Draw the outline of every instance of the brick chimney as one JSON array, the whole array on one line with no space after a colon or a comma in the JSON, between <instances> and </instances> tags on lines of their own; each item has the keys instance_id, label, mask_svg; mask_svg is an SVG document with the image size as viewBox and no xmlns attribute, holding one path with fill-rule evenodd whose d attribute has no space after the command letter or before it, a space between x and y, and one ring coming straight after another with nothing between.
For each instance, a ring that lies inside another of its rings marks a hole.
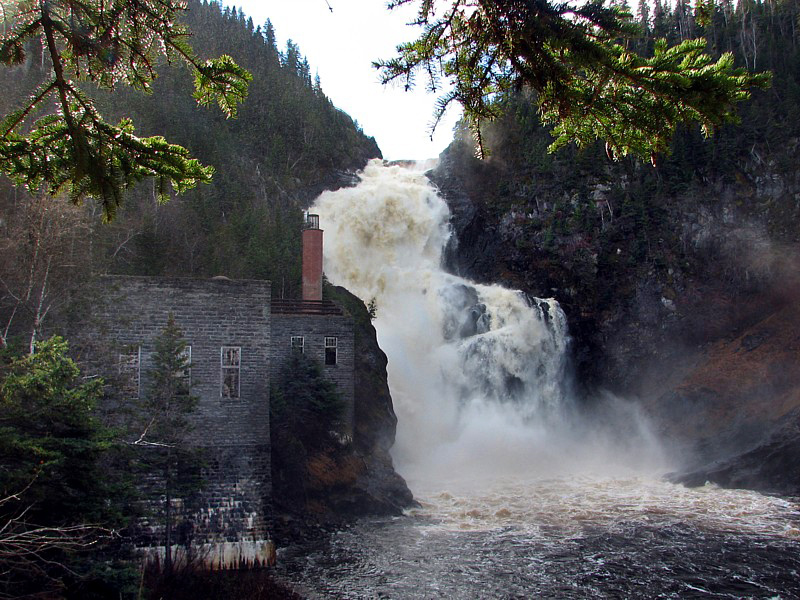
<instances>
[{"instance_id":1,"label":"brick chimney","mask_svg":"<svg viewBox=\"0 0 800 600\"><path fill-rule=\"evenodd\" d=\"M315 214L307 214L302 233L303 252L302 257L302 301L322 301L323 250L323 231L319 227L319 216Z\"/></svg>"}]
</instances>

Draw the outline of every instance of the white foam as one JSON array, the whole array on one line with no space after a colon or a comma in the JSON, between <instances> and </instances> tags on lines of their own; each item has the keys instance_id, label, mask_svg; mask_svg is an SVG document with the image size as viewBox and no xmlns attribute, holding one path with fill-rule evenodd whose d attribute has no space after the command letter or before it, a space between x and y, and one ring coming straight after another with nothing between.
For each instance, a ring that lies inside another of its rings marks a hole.
<instances>
[{"instance_id":1,"label":"white foam","mask_svg":"<svg viewBox=\"0 0 800 600\"><path fill-rule=\"evenodd\" d=\"M313 206L325 231L324 270L330 282L345 286L366 302L374 299L377 307L376 327L380 344L389 359L389 383L398 419L397 441L393 453L398 470L412 480L458 476L472 482L497 475L547 475L566 471L579 473L628 469L634 464L652 469L660 458L657 446L631 405L614 401L615 424L604 429L586 422L564 390L564 368L568 337L566 321L557 301L527 298L519 292L494 285L480 285L445 272L441 266L443 251L451 235L448 206L420 171L373 161L365 168L359 186L322 194Z\"/></svg>"}]
</instances>

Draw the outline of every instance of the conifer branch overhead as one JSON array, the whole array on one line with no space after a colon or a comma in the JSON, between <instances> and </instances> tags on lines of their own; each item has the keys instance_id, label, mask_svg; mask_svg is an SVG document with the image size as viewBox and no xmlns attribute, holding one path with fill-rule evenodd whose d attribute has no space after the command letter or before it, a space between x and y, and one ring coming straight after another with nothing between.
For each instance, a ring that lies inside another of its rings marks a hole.
<instances>
[{"instance_id":1,"label":"conifer branch overhead","mask_svg":"<svg viewBox=\"0 0 800 600\"><path fill-rule=\"evenodd\" d=\"M664 39L657 43L653 57L643 57L629 50L627 41L640 33L630 13L616 5L606 6L603 0L581 4L535 0L420 0L416 24L424 28L418 39L398 46L396 57L375 62L384 83L400 81L409 89L420 72L432 83L448 82L434 112L434 127L452 101L461 104L471 126L500 114L499 102L506 93L525 87L534 90L543 122L553 124L555 140L549 149L553 151L572 141L582 146L602 139L614 159L631 153L647 160L668 150L670 141L678 125L697 122L707 136L722 124L736 121L735 105L749 96L750 88L769 86L770 73L750 73L733 65L733 57L728 53L715 60L705 52L706 42L702 39L686 40L670 48ZM388 8L411 4L417 0L394 0Z\"/></svg>"},{"instance_id":2,"label":"conifer branch overhead","mask_svg":"<svg viewBox=\"0 0 800 600\"><path fill-rule=\"evenodd\" d=\"M235 117L238 104L246 98L250 74L227 56L200 62L186 41L190 32L176 21L187 6L185 0L29 0L4 3L5 30L0 36L0 61L8 65L22 64L26 58L26 43L38 39L52 67L52 75L27 102L0 121L0 171L33 190L43 187L52 195L66 188L75 202L88 195L100 199L106 220L112 219L127 187L145 177L159 178L162 200L166 198L167 182L179 193L211 178L214 169L202 165L184 148L167 142L160 136L141 138L135 136L132 122L126 118L116 125L107 123L95 108L92 100L75 82L88 81L111 91L121 82L148 92L156 74L155 66L160 56L185 64L195 75L195 98L201 105L217 104L227 117Z\"/></svg>"}]
</instances>

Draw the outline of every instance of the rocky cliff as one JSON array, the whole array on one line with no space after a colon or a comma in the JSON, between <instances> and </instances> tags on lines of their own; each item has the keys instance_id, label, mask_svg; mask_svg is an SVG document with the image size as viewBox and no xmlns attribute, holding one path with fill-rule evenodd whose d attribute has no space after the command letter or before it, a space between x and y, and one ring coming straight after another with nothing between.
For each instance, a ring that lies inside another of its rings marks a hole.
<instances>
[{"instance_id":1,"label":"rocky cliff","mask_svg":"<svg viewBox=\"0 0 800 600\"><path fill-rule=\"evenodd\" d=\"M687 483L701 485L707 480L731 487L743 487L795 495L800 493L800 361L800 308L796 282L787 282L787 299L784 305L763 312L763 318L756 323L703 349L689 368L684 370L677 383L669 386L660 397L650 399L650 410L658 419L667 435L682 445L686 453L688 474L677 474L677 479Z\"/></svg>"},{"instance_id":2,"label":"rocky cliff","mask_svg":"<svg viewBox=\"0 0 800 600\"><path fill-rule=\"evenodd\" d=\"M573 363L586 402L598 388L641 400L696 481L708 479L724 484L785 491L800 491L796 469L786 467L797 454L797 416L800 405L800 317L797 310L800 239L800 177L792 165L798 160L798 140L769 152L761 148L740 155L723 171L715 168L713 144L693 165L684 160L698 141L689 140L656 168L631 161L613 164L596 151L570 152L557 156L537 155L530 138L514 137L519 130L507 122L495 127L495 155L486 162L475 161L469 140L456 141L443 155L439 166L430 175L450 204L455 239L448 253L448 268L482 282L499 282L541 297L555 297L567 313L573 338Z\"/></svg>"},{"instance_id":3,"label":"rocky cliff","mask_svg":"<svg viewBox=\"0 0 800 600\"><path fill-rule=\"evenodd\" d=\"M277 511L288 519L300 519L317 523L333 523L363 515L398 514L413 503L413 498L403 478L395 472L389 451L394 442L397 419L394 413L386 373L387 358L378 345L375 330L363 302L343 288L325 285L324 298L335 300L349 312L355 322L355 403L353 440L340 444L332 440L306 448L303 463L289 481L277 481L274 491L274 500Z\"/></svg>"}]
</instances>

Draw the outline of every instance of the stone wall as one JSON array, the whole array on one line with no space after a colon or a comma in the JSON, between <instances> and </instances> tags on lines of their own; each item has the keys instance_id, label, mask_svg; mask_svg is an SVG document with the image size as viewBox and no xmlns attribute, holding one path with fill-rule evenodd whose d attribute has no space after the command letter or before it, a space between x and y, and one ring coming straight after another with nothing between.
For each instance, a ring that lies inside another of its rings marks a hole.
<instances>
[{"instance_id":1,"label":"stone wall","mask_svg":"<svg viewBox=\"0 0 800 600\"><path fill-rule=\"evenodd\" d=\"M335 383L345 402L345 410L342 417L343 433L348 436L352 436L354 415L354 333L352 316L346 315L272 314L271 377L275 380L282 367L291 355L292 349L292 336L303 336L303 352L321 365L326 378ZM333 337L337 338L336 365L325 365L325 337Z\"/></svg>"},{"instance_id":2,"label":"stone wall","mask_svg":"<svg viewBox=\"0 0 800 600\"><path fill-rule=\"evenodd\" d=\"M101 301L96 304L93 315L100 337L105 339L112 364L116 353L124 354L139 346L140 395L147 392L155 340L164 328L171 313L191 348L191 370L192 392L199 400L196 412L192 416L193 427L188 442L205 449L206 463L200 508L189 517L195 543L215 545L266 539L271 498L269 403L270 321L270 283L266 281L203 280L172 278L108 276L99 279ZM240 348L238 397L222 397L221 347Z\"/></svg>"}]
</instances>

